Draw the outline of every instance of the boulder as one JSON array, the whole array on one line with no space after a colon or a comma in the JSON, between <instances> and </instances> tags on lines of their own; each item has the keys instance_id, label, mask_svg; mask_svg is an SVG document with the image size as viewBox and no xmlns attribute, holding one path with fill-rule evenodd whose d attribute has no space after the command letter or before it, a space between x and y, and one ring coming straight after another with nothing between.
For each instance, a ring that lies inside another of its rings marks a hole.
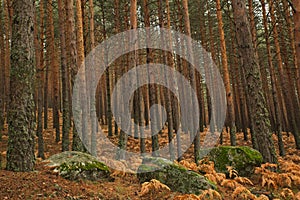
<instances>
[{"instance_id":1,"label":"boulder","mask_svg":"<svg viewBox=\"0 0 300 200\"><path fill-rule=\"evenodd\" d=\"M66 151L52 156L46 160L48 166L52 167L56 171L63 177L70 180L78 180L80 179L96 181L97 180L106 179L110 180L110 171L108 167L104 164L98 161L97 158L85 153L72 151Z\"/></svg>"},{"instance_id":2,"label":"boulder","mask_svg":"<svg viewBox=\"0 0 300 200\"><path fill-rule=\"evenodd\" d=\"M166 185L173 191L184 193L189 193L200 194L201 190L212 189L217 188L214 184L208 180L203 176L193 171L191 171L183 167L163 158L155 157L145 157L143 161L142 165L139 166L137 175L141 183L145 182L149 182L151 179L155 179Z\"/></svg>"},{"instance_id":3,"label":"boulder","mask_svg":"<svg viewBox=\"0 0 300 200\"><path fill-rule=\"evenodd\" d=\"M231 166L237 171L238 171L239 176L249 176L249 174L253 173L255 167L259 166L261 165L263 160L262 155L258 151L246 146L222 146L211 149L207 156L208 156L208 159L214 162L215 169L217 172L224 173L228 173L226 166Z\"/></svg>"}]
</instances>

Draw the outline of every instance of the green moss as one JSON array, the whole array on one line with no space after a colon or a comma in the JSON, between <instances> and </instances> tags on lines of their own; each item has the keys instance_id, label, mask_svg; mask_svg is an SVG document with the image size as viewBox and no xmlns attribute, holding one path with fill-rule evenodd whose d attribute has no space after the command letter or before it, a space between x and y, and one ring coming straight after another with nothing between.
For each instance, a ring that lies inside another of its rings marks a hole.
<instances>
[{"instance_id":1,"label":"green moss","mask_svg":"<svg viewBox=\"0 0 300 200\"><path fill-rule=\"evenodd\" d=\"M98 161L97 158L85 153L72 151L68 151L70 152L64 152L53 156L48 159L47 162L50 162L49 166L55 166L61 176L67 179L73 180L82 179L92 180L103 179L109 178L110 170L106 165Z\"/></svg>"},{"instance_id":2,"label":"green moss","mask_svg":"<svg viewBox=\"0 0 300 200\"><path fill-rule=\"evenodd\" d=\"M100 162L94 161L90 161L92 162L74 162L64 163L60 165L59 170L60 171L72 171L76 170L81 171L98 170L109 172L110 172L109 168L107 166Z\"/></svg>"},{"instance_id":3,"label":"green moss","mask_svg":"<svg viewBox=\"0 0 300 200\"><path fill-rule=\"evenodd\" d=\"M203 176L193 171L188 170L182 166L174 163L168 160L161 158L147 158L143 160L143 165L139 166L138 175L140 182L144 182L149 181L152 179L156 179L170 187L171 190L176 191L183 193L189 193L200 194L201 190L212 188L216 188L215 184L209 181Z\"/></svg>"},{"instance_id":4,"label":"green moss","mask_svg":"<svg viewBox=\"0 0 300 200\"><path fill-rule=\"evenodd\" d=\"M226 165L227 166L233 166L239 173L239 175L247 175L252 172L255 166L259 166L262 162L262 155L257 151L251 148L244 146L233 147L231 146L223 146L212 149L208 156L210 160L214 161L215 165L215 168L218 172L227 173Z\"/></svg>"}]
</instances>

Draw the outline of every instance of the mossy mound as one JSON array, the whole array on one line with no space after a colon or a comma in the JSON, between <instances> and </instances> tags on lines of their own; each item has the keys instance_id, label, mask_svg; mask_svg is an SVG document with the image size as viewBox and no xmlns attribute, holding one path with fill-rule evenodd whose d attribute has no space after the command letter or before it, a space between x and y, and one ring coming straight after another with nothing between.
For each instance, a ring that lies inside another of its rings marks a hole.
<instances>
[{"instance_id":1,"label":"mossy mound","mask_svg":"<svg viewBox=\"0 0 300 200\"><path fill-rule=\"evenodd\" d=\"M137 175L141 183L155 179L166 185L173 191L184 193L189 193L200 194L202 190L213 189L217 187L203 176L195 172L191 171L168 160L162 158L154 157L148 157L143 159L143 164L139 166Z\"/></svg>"},{"instance_id":2,"label":"mossy mound","mask_svg":"<svg viewBox=\"0 0 300 200\"><path fill-rule=\"evenodd\" d=\"M214 162L215 164L215 170L218 172L224 173L228 173L226 166L230 166L234 167L235 170L237 170L240 176L247 176L252 173L253 173L255 167L260 166L263 160L262 155L258 151L246 146L221 146L219 147L213 148L208 154L208 159Z\"/></svg>"},{"instance_id":3,"label":"mossy mound","mask_svg":"<svg viewBox=\"0 0 300 200\"><path fill-rule=\"evenodd\" d=\"M48 166L55 167L55 170L63 177L70 180L77 180L82 179L96 181L94 180L106 179L110 180L110 171L108 167L104 164L98 161L97 158L85 153L72 151L69 151L51 156L46 162L49 162Z\"/></svg>"}]
</instances>

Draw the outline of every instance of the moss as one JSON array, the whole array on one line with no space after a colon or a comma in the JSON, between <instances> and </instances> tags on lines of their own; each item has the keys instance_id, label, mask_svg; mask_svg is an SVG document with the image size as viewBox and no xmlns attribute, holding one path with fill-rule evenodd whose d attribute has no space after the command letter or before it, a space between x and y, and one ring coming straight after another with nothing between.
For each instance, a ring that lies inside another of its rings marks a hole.
<instances>
[{"instance_id":1,"label":"moss","mask_svg":"<svg viewBox=\"0 0 300 200\"><path fill-rule=\"evenodd\" d=\"M109 168L101 162L92 161L90 162L74 162L64 163L60 165L59 170L60 171L71 171L76 170L81 171L98 170L109 172L110 172Z\"/></svg>"},{"instance_id":2,"label":"moss","mask_svg":"<svg viewBox=\"0 0 300 200\"><path fill-rule=\"evenodd\" d=\"M65 152L58 154L54 155L47 160L48 163L50 160L50 166L55 166L61 176L67 179L73 180L82 179L93 180L104 179L109 178L110 170L106 165L100 162L94 157L88 154L80 152L68 151L70 152Z\"/></svg>"},{"instance_id":3,"label":"moss","mask_svg":"<svg viewBox=\"0 0 300 200\"><path fill-rule=\"evenodd\" d=\"M215 168L218 172L227 173L226 165L227 166L233 166L239 173L239 175L247 175L252 172L255 166L259 166L262 162L262 155L257 151L251 148L244 146L235 147L229 146L223 146L212 149L208 156L210 160L214 161L215 165Z\"/></svg>"},{"instance_id":4,"label":"moss","mask_svg":"<svg viewBox=\"0 0 300 200\"><path fill-rule=\"evenodd\" d=\"M140 182L150 181L151 179L155 179L169 186L171 190L176 191L183 193L189 193L200 194L201 190L212 188L216 188L215 184L209 181L203 176L193 171L188 170L182 166L174 163L168 160L161 158L145 158L142 165L139 166L138 175Z\"/></svg>"}]
</instances>

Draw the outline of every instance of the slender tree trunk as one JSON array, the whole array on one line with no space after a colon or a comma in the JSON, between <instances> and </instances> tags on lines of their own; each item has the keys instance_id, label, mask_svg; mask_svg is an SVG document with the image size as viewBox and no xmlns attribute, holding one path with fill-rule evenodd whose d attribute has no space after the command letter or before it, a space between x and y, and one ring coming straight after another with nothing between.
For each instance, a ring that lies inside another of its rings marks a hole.
<instances>
[{"instance_id":1,"label":"slender tree trunk","mask_svg":"<svg viewBox=\"0 0 300 200\"><path fill-rule=\"evenodd\" d=\"M168 142L170 155L170 160L174 160L175 158L174 146L173 137L173 117L172 113L171 96L170 89L171 85L170 85L173 78L171 74L171 76L167 75L163 72L165 74L165 78L164 77L167 88L164 91L165 104L167 115L168 132L168 136L169 144ZM159 8L158 10L159 14L159 24L160 28L164 28L163 12L162 5L162 0L158 0ZM161 59L162 59L162 63L166 64L170 64L167 62L171 60L168 57L167 52L163 51ZM170 39L169 41L165 41L164 37L169 37L171 40L170 35L165 36L162 32L161 34L161 40L162 46L168 45L167 43L171 44Z\"/></svg>"},{"instance_id":2,"label":"slender tree trunk","mask_svg":"<svg viewBox=\"0 0 300 200\"><path fill-rule=\"evenodd\" d=\"M192 117L191 121L191 125L192 125L190 128L194 142L194 150L195 162L198 163L198 162L201 158L200 157L200 131L195 129L196 125L197 122ZM183 6L183 13L185 24L185 32L187 36L191 37L191 33L190 22L188 6L188 2L187 0L183 0L182 2ZM191 66L189 70L189 78L191 86L195 89L196 88L195 69ZM186 54L190 56L190 59L192 63L194 59L193 56L193 51L192 47L191 40L188 40L187 43L187 50L188 54ZM193 98L191 101L191 105L196 105L196 101L195 103ZM190 107L193 108L193 106Z\"/></svg>"},{"instance_id":3,"label":"slender tree trunk","mask_svg":"<svg viewBox=\"0 0 300 200\"><path fill-rule=\"evenodd\" d=\"M90 96L90 114L92 122L91 123L92 132L91 135L91 151L92 155L97 155L97 140L96 135L98 130L98 126L96 113L96 109L95 100L94 94L91 93ZM90 42L91 46L90 47L92 52L94 50L95 46L95 38L94 15L94 7L93 0L89 0L90 19ZM92 83L94 86L94 83L95 79L94 74L90 74ZM93 59L94 57L96 55L93 55Z\"/></svg>"},{"instance_id":4,"label":"slender tree trunk","mask_svg":"<svg viewBox=\"0 0 300 200\"><path fill-rule=\"evenodd\" d=\"M296 70L297 79L298 95L300 94L300 1L296 0L293 0L293 6L294 10L293 14L294 24L294 37L295 41L296 55Z\"/></svg>"},{"instance_id":5,"label":"slender tree trunk","mask_svg":"<svg viewBox=\"0 0 300 200\"><path fill-rule=\"evenodd\" d=\"M73 0L65 0L66 18L66 30L65 32L67 37L66 44L68 62L67 63L67 73L70 69L71 71L71 85L73 86L75 76L78 70L77 61L77 48L76 43L75 24L74 19L73 4ZM63 136L62 143L62 150L64 151L68 151L69 149L69 142L70 144L69 137L69 132L65 132ZM71 100L71 90L70 90L66 92L70 93L68 95L69 106L70 105L71 105L70 98ZM68 108L71 109L71 106Z\"/></svg>"},{"instance_id":6,"label":"slender tree trunk","mask_svg":"<svg viewBox=\"0 0 300 200\"><path fill-rule=\"evenodd\" d=\"M297 93L299 96L300 92L300 72L299 67L297 63L297 55L295 43L294 26L292 21L291 10L288 4L288 1L282 1L285 15L286 22L288 27L289 40L288 47L289 45L291 49L292 59L291 68L289 62L286 62L287 68L288 77L289 77L290 88L293 88L293 85L295 85L297 89ZM298 105L300 105L300 101L299 98L294 98L296 99L293 99L294 104L298 103ZM289 61L290 56L288 53L286 56L287 61L288 59ZM285 41L286 39L283 35L283 40ZM300 129L299 123L298 125L298 129ZM292 76L292 74L295 74L295 76ZM293 67L295 70L292 71ZM287 118L282 118L284 119L283 121Z\"/></svg>"},{"instance_id":7,"label":"slender tree trunk","mask_svg":"<svg viewBox=\"0 0 300 200\"><path fill-rule=\"evenodd\" d=\"M106 116L106 120L108 127L108 136L111 137L113 136L113 126L112 116L111 99L111 94L110 77L110 72L108 67L106 70L105 76L106 78L106 107L107 111ZM101 4L102 12L102 18L104 26L103 27L103 33L102 33L105 40L107 37L106 27L106 23L105 10L104 3Z\"/></svg>"},{"instance_id":8,"label":"slender tree trunk","mask_svg":"<svg viewBox=\"0 0 300 200\"><path fill-rule=\"evenodd\" d=\"M35 159L34 150L34 124L35 120L34 115L34 101L33 97L34 93L34 82L35 78L34 57L34 1L30 0L14 0L12 4L14 12L13 17L11 48L12 46L11 56L12 67L11 65L10 83L11 90L10 97L10 101L8 113L8 122L9 128L8 133L7 164L6 166L7 170L18 171L32 171L34 168Z\"/></svg>"},{"instance_id":9,"label":"slender tree trunk","mask_svg":"<svg viewBox=\"0 0 300 200\"><path fill-rule=\"evenodd\" d=\"M177 145L177 157L180 158L182 153L181 150L181 146L178 145L182 142L180 142L179 119L179 106L178 101L172 94L170 98L171 100L171 109L173 113L172 120L173 118L172 125L176 135ZM167 59L168 66L169 66L175 70L175 64L173 58L173 43L172 39L171 32L169 32L168 39L169 46L171 50L168 52ZM167 20L167 29L171 29L171 17L170 4L168 0L166 0ZM170 87L171 86L177 90L177 94L179 92L177 88L178 88L178 82L175 77L174 74L171 74L169 82ZM201 90L198 90L199 94L203 94L202 87L201 85L199 88ZM203 119L201 119L199 123L200 123L200 127L202 126L203 128ZM201 103L200 107L202 105L202 101Z\"/></svg>"},{"instance_id":10,"label":"slender tree trunk","mask_svg":"<svg viewBox=\"0 0 300 200\"><path fill-rule=\"evenodd\" d=\"M66 55L66 46L65 27L66 21L65 8L63 0L58 0L58 9L59 17L60 37L61 57L61 67L62 97L62 124L62 138L63 142L68 136L69 138L70 124L70 111L68 91L70 90L69 77L68 75ZM67 149L65 145L65 150Z\"/></svg>"},{"instance_id":11,"label":"slender tree trunk","mask_svg":"<svg viewBox=\"0 0 300 200\"><path fill-rule=\"evenodd\" d=\"M275 132L277 133L278 139L278 143L281 157L282 156L286 155L285 154L284 146L282 138L282 134L281 117L279 107L278 97L277 93L276 82L276 77L274 67L272 61L272 55L270 43L269 38L269 34L267 20L266 10L265 6L265 2L264 0L260 0L262 5L263 17L264 30L265 34L266 45L268 56L268 62L270 71L271 79L272 92L274 101L275 117L276 117L275 126Z\"/></svg>"},{"instance_id":12,"label":"slender tree trunk","mask_svg":"<svg viewBox=\"0 0 300 200\"><path fill-rule=\"evenodd\" d=\"M52 92L52 109L53 128L55 129L56 135L56 142L60 142L60 136L59 115L59 71L58 66L56 61L55 48L54 28L53 13L52 0L47 0L47 35L46 41L47 53L49 61L48 63L49 63L50 68L47 69L51 71L51 77L52 81L51 83L53 87ZM44 86L48 88L48 83ZM48 96L45 96L45 99L48 99Z\"/></svg>"},{"instance_id":13,"label":"slender tree trunk","mask_svg":"<svg viewBox=\"0 0 300 200\"><path fill-rule=\"evenodd\" d=\"M8 102L10 90L10 66L11 68L10 58L11 52L10 47L11 49L10 43L12 32L12 11L11 0L3 0L4 12L4 33L6 34L5 41L5 53L4 70L5 92L5 103L6 101L5 109L7 112L9 104Z\"/></svg>"},{"instance_id":14,"label":"slender tree trunk","mask_svg":"<svg viewBox=\"0 0 300 200\"><path fill-rule=\"evenodd\" d=\"M2 139L2 130L4 129L5 117L5 89L6 85L5 80L5 54L4 35L4 22L2 18L2 17L0 19L0 81L1 79L0 84L1 84L0 89L0 142ZM2 3L0 0L0 16L4 16L3 15L3 12Z\"/></svg>"},{"instance_id":15,"label":"slender tree trunk","mask_svg":"<svg viewBox=\"0 0 300 200\"><path fill-rule=\"evenodd\" d=\"M266 102L264 96L262 92L262 83L260 77L261 77L259 69L258 59L255 55L254 49L252 43L249 21L248 22L245 0L232 0L232 4L234 16L234 20L236 24L236 29L238 46L240 55L242 60L242 67L245 73L246 78L247 82L247 89L246 91L248 94L250 106L250 116L252 124L252 129L254 137L256 137L258 142L258 149L261 153L265 162L277 163L277 159L273 142L268 112L266 106Z\"/></svg>"},{"instance_id":16,"label":"slender tree trunk","mask_svg":"<svg viewBox=\"0 0 300 200\"><path fill-rule=\"evenodd\" d=\"M281 51L278 37L278 33L274 11L274 9L273 0L269 0L270 11L271 19L273 25L274 39L275 46L279 73L280 77L279 78L282 89L284 100L286 104L288 109L290 112L288 116L290 122L292 126L292 130L296 144L296 148L300 150L300 143L299 130L297 124L297 115L299 115L300 110L298 106L293 104L291 97L293 98L293 95L289 87L288 78L283 68L281 53Z\"/></svg>"},{"instance_id":17,"label":"slender tree trunk","mask_svg":"<svg viewBox=\"0 0 300 200\"><path fill-rule=\"evenodd\" d=\"M209 47L211 55L212 58L215 63L217 63L217 58L214 41L213 34L213 29L211 16L211 12L209 9L208 14L208 20L209 38ZM212 107L212 105L215 103L212 103L216 100L212 98L216 95L212 94L210 94L207 86L207 91L206 91L208 95L208 107L210 123L209 125L210 129L210 132L214 133L215 131L215 120L216 122L215 116L214 110ZM222 139L222 134L221 136L221 141ZM208 74L211 74L209 71ZM208 6L209 8L209 5Z\"/></svg>"},{"instance_id":18,"label":"slender tree trunk","mask_svg":"<svg viewBox=\"0 0 300 200\"><path fill-rule=\"evenodd\" d=\"M51 81L50 75L52 75L51 71L53 66L54 66L54 58L55 60L54 53L54 39L53 18L53 13L52 0L44 0L44 4L46 11L46 52L45 56L46 60L46 65L45 69L46 71L46 75L44 85L44 128L47 129L48 127L48 114L49 102L49 98L51 91L51 87L49 87L49 77Z\"/></svg>"},{"instance_id":19,"label":"slender tree trunk","mask_svg":"<svg viewBox=\"0 0 300 200\"><path fill-rule=\"evenodd\" d=\"M83 146L88 144L88 135L89 135L87 131L89 129L88 126L88 108L86 102L87 102L87 98L85 90L86 82L86 77L84 61L84 47L83 28L83 24L82 11L81 0L76 0L76 35L77 35L76 39L77 59L77 64L76 62L77 67L73 69L72 79L74 84L75 79L74 75L77 75L79 68L83 68L84 73L82 73L81 82L82 80L84 88L82 91L82 95L79 99L85 99L80 106L81 106L81 119L80 130L76 130L75 123L73 126L73 137L72 150L76 151L80 151L85 152L85 147ZM80 113L73 113L73 116L78 114Z\"/></svg>"},{"instance_id":20,"label":"slender tree trunk","mask_svg":"<svg viewBox=\"0 0 300 200\"><path fill-rule=\"evenodd\" d=\"M39 23L38 25L37 16L37 12L35 15L35 53L36 57L37 79L37 96L38 94L37 107L38 112L37 119L37 125L38 147L38 153L37 157L44 159L45 159L44 150L43 129L43 117L42 119L43 111L43 89L44 69L43 71L44 65L44 54L43 56L44 50L43 42L44 32L43 34L44 28L44 6L42 1L39 6L40 6L40 13L39 11L40 17ZM38 27L40 27L39 31L38 33Z\"/></svg>"},{"instance_id":21,"label":"slender tree trunk","mask_svg":"<svg viewBox=\"0 0 300 200\"><path fill-rule=\"evenodd\" d=\"M233 102L233 97L232 93L231 88L229 73L227 56L226 47L225 37L223 27L223 23L221 5L220 0L216 0L217 14L218 22L218 26L219 30L221 47L222 65L223 69L224 83L226 92L227 102L227 115L230 131L230 142L232 146L236 146L236 139L235 114Z\"/></svg>"}]
</instances>

